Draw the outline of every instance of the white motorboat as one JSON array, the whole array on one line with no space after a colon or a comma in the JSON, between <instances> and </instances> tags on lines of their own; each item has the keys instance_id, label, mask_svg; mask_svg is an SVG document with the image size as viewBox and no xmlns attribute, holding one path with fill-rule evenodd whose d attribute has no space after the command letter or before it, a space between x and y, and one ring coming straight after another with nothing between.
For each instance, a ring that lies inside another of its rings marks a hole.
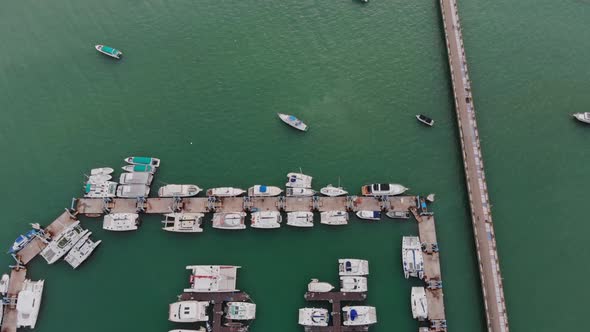
<instances>
[{"instance_id":1,"label":"white motorboat","mask_svg":"<svg viewBox=\"0 0 590 332\"><path fill-rule=\"evenodd\" d=\"M381 212L379 211L372 211L366 210L356 211L356 216L361 219L370 220L380 220L381 218Z\"/></svg>"},{"instance_id":2,"label":"white motorboat","mask_svg":"<svg viewBox=\"0 0 590 332\"><path fill-rule=\"evenodd\" d=\"M104 216L103 225L103 230L114 231L134 231L138 229L139 223L139 215L135 213L115 213L113 214L108 214Z\"/></svg>"},{"instance_id":3,"label":"white motorboat","mask_svg":"<svg viewBox=\"0 0 590 332\"><path fill-rule=\"evenodd\" d=\"M169 320L173 322L185 323L200 322L208 322L210 317L206 314L210 303L209 301L178 301L180 302L171 303L169 306Z\"/></svg>"},{"instance_id":4,"label":"white motorboat","mask_svg":"<svg viewBox=\"0 0 590 332\"><path fill-rule=\"evenodd\" d=\"M348 192L341 187L335 187L330 184L327 185L327 186L320 189L320 193L327 196L333 197L340 196L348 194Z\"/></svg>"},{"instance_id":5,"label":"white motorboat","mask_svg":"<svg viewBox=\"0 0 590 332\"><path fill-rule=\"evenodd\" d=\"M232 197L239 196L247 192L243 189L231 187L219 187L217 188L211 188L207 190L207 196L228 197Z\"/></svg>"},{"instance_id":6,"label":"white motorboat","mask_svg":"<svg viewBox=\"0 0 590 332\"><path fill-rule=\"evenodd\" d=\"M315 195L316 193L315 191L309 188L287 188L286 191L286 196L293 197L307 197Z\"/></svg>"},{"instance_id":7,"label":"white motorboat","mask_svg":"<svg viewBox=\"0 0 590 332\"><path fill-rule=\"evenodd\" d=\"M579 121L590 124L590 112L584 112L582 113L576 113L572 114L573 117Z\"/></svg>"},{"instance_id":8,"label":"white motorboat","mask_svg":"<svg viewBox=\"0 0 590 332\"><path fill-rule=\"evenodd\" d=\"M190 282L191 287L183 290L186 292L230 292L237 291L236 286L237 272L240 266L208 265L194 265L192 266L186 266L186 269L191 270Z\"/></svg>"},{"instance_id":9,"label":"white motorboat","mask_svg":"<svg viewBox=\"0 0 590 332\"><path fill-rule=\"evenodd\" d=\"M319 221L323 224L332 225L346 225L348 222L349 218L349 214L345 211L331 210L333 211L329 211L321 212L321 221Z\"/></svg>"},{"instance_id":10,"label":"white motorboat","mask_svg":"<svg viewBox=\"0 0 590 332\"><path fill-rule=\"evenodd\" d=\"M422 321L426 320L428 317L428 313L427 300L425 291L425 287L412 287L411 292L411 305L413 317L415 319Z\"/></svg>"},{"instance_id":11,"label":"white motorboat","mask_svg":"<svg viewBox=\"0 0 590 332\"><path fill-rule=\"evenodd\" d=\"M101 242L101 240L95 242L90 239L92 232L88 232L85 236L80 239L67 254L64 259L67 263L75 269L80 265L91 255L94 250Z\"/></svg>"},{"instance_id":12,"label":"white motorboat","mask_svg":"<svg viewBox=\"0 0 590 332\"><path fill-rule=\"evenodd\" d=\"M279 187L262 185L256 185L254 186L249 188L248 191L248 195L254 197L268 197L281 195L282 191Z\"/></svg>"},{"instance_id":13,"label":"white motorboat","mask_svg":"<svg viewBox=\"0 0 590 332\"><path fill-rule=\"evenodd\" d=\"M192 184L170 184L159 188L158 193L158 197L189 197L198 195L202 190L201 188L196 185Z\"/></svg>"},{"instance_id":14,"label":"white motorboat","mask_svg":"<svg viewBox=\"0 0 590 332\"><path fill-rule=\"evenodd\" d=\"M294 116L292 115L277 113L277 114L281 120L292 127L301 131L306 131L308 130L308 126L300 120Z\"/></svg>"},{"instance_id":15,"label":"white motorboat","mask_svg":"<svg viewBox=\"0 0 590 332\"><path fill-rule=\"evenodd\" d=\"M312 187L312 183L313 177L302 173L293 173L293 172L287 174L288 181L285 185L287 186L285 187L296 188L310 188Z\"/></svg>"},{"instance_id":16,"label":"white motorboat","mask_svg":"<svg viewBox=\"0 0 590 332\"><path fill-rule=\"evenodd\" d=\"M361 191L362 191L362 195L367 196L387 196L398 195L403 193L409 189L403 186L404 185L389 183L391 184L373 184L362 186Z\"/></svg>"},{"instance_id":17,"label":"white motorboat","mask_svg":"<svg viewBox=\"0 0 590 332\"><path fill-rule=\"evenodd\" d=\"M106 182L112 179L112 176L108 174L95 174L97 175L92 175L88 177L86 184L101 184Z\"/></svg>"},{"instance_id":18,"label":"white motorboat","mask_svg":"<svg viewBox=\"0 0 590 332\"><path fill-rule=\"evenodd\" d=\"M42 233L35 229L31 229L24 235L20 235L16 238L8 252L10 254L14 254L21 250L29 243L38 236L42 236Z\"/></svg>"},{"instance_id":19,"label":"white motorboat","mask_svg":"<svg viewBox=\"0 0 590 332\"><path fill-rule=\"evenodd\" d=\"M42 257L46 260L48 264L52 264L65 255L80 239L86 235L89 231L83 229L80 225L80 223L77 219L76 221L64 229L57 235L53 239L40 253Z\"/></svg>"},{"instance_id":20,"label":"white motorboat","mask_svg":"<svg viewBox=\"0 0 590 332\"><path fill-rule=\"evenodd\" d=\"M270 229L279 228L282 221L282 217L280 211L261 211L257 212L253 212L251 215L251 227L254 228Z\"/></svg>"},{"instance_id":21,"label":"white motorboat","mask_svg":"<svg viewBox=\"0 0 590 332\"><path fill-rule=\"evenodd\" d=\"M312 227L314 226L313 219L313 213L308 211L298 211L294 212L288 212L287 215L287 222L286 224L290 226L301 227Z\"/></svg>"},{"instance_id":22,"label":"white motorboat","mask_svg":"<svg viewBox=\"0 0 590 332\"><path fill-rule=\"evenodd\" d=\"M343 313L343 326L360 326L369 325L377 323L376 311L375 307L369 306L347 306L342 309Z\"/></svg>"},{"instance_id":23,"label":"white motorboat","mask_svg":"<svg viewBox=\"0 0 590 332\"><path fill-rule=\"evenodd\" d=\"M419 237L415 236L404 236L402 239L402 259L403 265L404 275L407 280L410 276L420 278L418 279L423 279L424 275L424 265L421 246L420 242Z\"/></svg>"},{"instance_id":24,"label":"white motorboat","mask_svg":"<svg viewBox=\"0 0 590 332\"><path fill-rule=\"evenodd\" d=\"M170 213L165 215L165 220L162 221L163 225L163 230L172 232L191 233L203 232L201 226L204 215L203 213Z\"/></svg>"},{"instance_id":25,"label":"white motorboat","mask_svg":"<svg viewBox=\"0 0 590 332\"><path fill-rule=\"evenodd\" d=\"M27 279L23 282L22 290L18 294L16 306L17 316L17 320L16 322L17 328L24 327L28 327L32 329L35 327L41 303L44 285L44 280L34 281Z\"/></svg>"},{"instance_id":26,"label":"white motorboat","mask_svg":"<svg viewBox=\"0 0 590 332\"><path fill-rule=\"evenodd\" d=\"M95 49L99 52L111 57L118 59L120 59L123 54L120 50L104 45L95 45Z\"/></svg>"},{"instance_id":27,"label":"white motorboat","mask_svg":"<svg viewBox=\"0 0 590 332\"><path fill-rule=\"evenodd\" d=\"M88 183L84 186L85 192L84 197L91 198L100 198L117 197L117 189L118 183L109 181L101 183L96 184Z\"/></svg>"},{"instance_id":28,"label":"white motorboat","mask_svg":"<svg viewBox=\"0 0 590 332\"><path fill-rule=\"evenodd\" d=\"M304 326L327 326L330 318L328 310L324 308L299 308L299 315L298 324Z\"/></svg>"},{"instance_id":29,"label":"white motorboat","mask_svg":"<svg viewBox=\"0 0 590 332\"><path fill-rule=\"evenodd\" d=\"M136 164L136 165L130 164L132 165L127 165L122 167L122 169L126 172L145 172L153 174L156 172L157 168L153 166L149 165Z\"/></svg>"},{"instance_id":30,"label":"white motorboat","mask_svg":"<svg viewBox=\"0 0 590 332\"><path fill-rule=\"evenodd\" d=\"M120 175L120 179L119 180L120 184L141 184L149 186L152 182L153 178L152 174L148 172L133 172L129 173L124 173Z\"/></svg>"},{"instance_id":31,"label":"white motorboat","mask_svg":"<svg viewBox=\"0 0 590 332\"><path fill-rule=\"evenodd\" d=\"M116 193L118 197L127 198L132 198L147 197L150 191L150 187L146 185L142 184L126 184L118 186Z\"/></svg>"},{"instance_id":32,"label":"white motorboat","mask_svg":"<svg viewBox=\"0 0 590 332\"><path fill-rule=\"evenodd\" d=\"M308 291L311 292L329 292L334 289L334 285L333 287L330 283L325 282L321 282L317 279L312 279L310 283L308 283Z\"/></svg>"},{"instance_id":33,"label":"white motorboat","mask_svg":"<svg viewBox=\"0 0 590 332\"><path fill-rule=\"evenodd\" d=\"M109 167L102 167L100 168L95 168L91 169L91 173L90 171L91 176L96 175L108 175L114 172L114 169Z\"/></svg>"},{"instance_id":34,"label":"white motorboat","mask_svg":"<svg viewBox=\"0 0 590 332\"><path fill-rule=\"evenodd\" d=\"M427 116L421 114L417 114L419 115L416 115L417 120L422 123L428 126L432 127L434 124L434 120Z\"/></svg>"},{"instance_id":35,"label":"white motorboat","mask_svg":"<svg viewBox=\"0 0 590 332\"><path fill-rule=\"evenodd\" d=\"M344 258L338 260L339 264L339 276L364 276L369 274L369 264L367 260L357 259Z\"/></svg>"},{"instance_id":36,"label":"white motorboat","mask_svg":"<svg viewBox=\"0 0 590 332\"><path fill-rule=\"evenodd\" d=\"M408 211L395 211L391 210L386 213L387 218L388 217L394 219L409 219L410 217L410 212Z\"/></svg>"},{"instance_id":37,"label":"white motorboat","mask_svg":"<svg viewBox=\"0 0 590 332\"><path fill-rule=\"evenodd\" d=\"M155 167L159 167L160 165L160 159L151 157L128 157L123 160L129 164L136 165L147 165Z\"/></svg>"},{"instance_id":38,"label":"white motorboat","mask_svg":"<svg viewBox=\"0 0 590 332\"><path fill-rule=\"evenodd\" d=\"M0 295L5 295L8 291L8 289L10 278L8 274L3 274L0 280Z\"/></svg>"},{"instance_id":39,"label":"white motorboat","mask_svg":"<svg viewBox=\"0 0 590 332\"><path fill-rule=\"evenodd\" d=\"M341 286L341 292L365 292L368 290L367 279L366 277L354 276L340 276Z\"/></svg>"},{"instance_id":40,"label":"white motorboat","mask_svg":"<svg viewBox=\"0 0 590 332\"><path fill-rule=\"evenodd\" d=\"M245 222L245 218L247 214L244 212L232 212L228 213L214 213L212 220L212 228L231 230L241 230L246 228Z\"/></svg>"},{"instance_id":41,"label":"white motorboat","mask_svg":"<svg viewBox=\"0 0 590 332\"><path fill-rule=\"evenodd\" d=\"M255 319L256 310L256 306L254 303L244 302L233 302L229 301L231 302L227 302L227 306L225 311L227 319L236 320L251 320Z\"/></svg>"}]
</instances>

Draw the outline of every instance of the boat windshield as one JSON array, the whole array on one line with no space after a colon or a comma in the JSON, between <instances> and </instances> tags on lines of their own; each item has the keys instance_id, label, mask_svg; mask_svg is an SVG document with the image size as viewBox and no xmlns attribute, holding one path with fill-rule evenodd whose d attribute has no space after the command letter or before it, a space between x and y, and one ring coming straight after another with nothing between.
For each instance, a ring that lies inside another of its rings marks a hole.
<instances>
[{"instance_id":1,"label":"boat windshield","mask_svg":"<svg viewBox=\"0 0 590 332\"><path fill-rule=\"evenodd\" d=\"M382 191L389 191L390 189L390 185L388 184L381 184L380 187Z\"/></svg>"}]
</instances>

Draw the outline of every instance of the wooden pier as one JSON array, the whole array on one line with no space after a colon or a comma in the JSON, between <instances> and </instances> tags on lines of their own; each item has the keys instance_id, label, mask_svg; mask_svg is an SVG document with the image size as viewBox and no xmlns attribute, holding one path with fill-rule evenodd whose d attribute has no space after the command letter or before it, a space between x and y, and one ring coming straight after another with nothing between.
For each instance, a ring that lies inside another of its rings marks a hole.
<instances>
[{"instance_id":1,"label":"wooden pier","mask_svg":"<svg viewBox=\"0 0 590 332\"><path fill-rule=\"evenodd\" d=\"M222 325L223 313L223 303L232 301L239 302L250 302L250 296L244 292L239 291L235 292L204 293L192 292L186 292L178 296L179 301L210 301L213 305L213 315L211 323L211 332L240 332L244 331L244 327L239 324L229 322L231 326L226 326Z\"/></svg>"},{"instance_id":2,"label":"wooden pier","mask_svg":"<svg viewBox=\"0 0 590 332\"><path fill-rule=\"evenodd\" d=\"M351 302L355 301L357 302L364 301L367 296L365 292L307 292L304 296L305 300L310 301L326 301L330 303L332 307L331 317L332 315L332 325L324 327L312 326L305 326L305 332L343 332L364 331L368 331L369 327L367 326L342 326L342 301Z\"/></svg>"},{"instance_id":3,"label":"wooden pier","mask_svg":"<svg viewBox=\"0 0 590 332\"><path fill-rule=\"evenodd\" d=\"M13 267L11 271L9 284L9 288L6 296L6 300L7 304L4 305L4 313L1 327L0 332L17 332L17 315L16 304L18 295L23 288L23 284L26 278L26 268L20 267Z\"/></svg>"},{"instance_id":4,"label":"wooden pier","mask_svg":"<svg viewBox=\"0 0 590 332\"><path fill-rule=\"evenodd\" d=\"M466 56L464 48L460 21L456 0L440 0L440 5L446 41L456 111L464 164L465 175L471 210L473 228L477 252L488 331L499 332L509 332L509 326L504 296L503 285L488 194L478 130L477 125Z\"/></svg>"}]
</instances>

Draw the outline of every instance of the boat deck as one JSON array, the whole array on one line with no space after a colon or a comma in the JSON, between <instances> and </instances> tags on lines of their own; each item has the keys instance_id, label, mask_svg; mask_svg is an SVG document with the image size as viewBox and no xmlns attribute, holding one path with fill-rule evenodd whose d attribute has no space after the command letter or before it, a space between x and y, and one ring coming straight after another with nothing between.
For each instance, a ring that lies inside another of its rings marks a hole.
<instances>
[{"instance_id":1,"label":"boat deck","mask_svg":"<svg viewBox=\"0 0 590 332\"><path fill-rule=\"evenodd\" d=\"M26 268L13 268L11 272L8 292L7 293L6 298L9 304L4 305L4 315L2 320L2 324L0 330L2 332L17 332L17 317L16 302L18 294L22 290L24 281L26 278Z\"/></svg>"},{"instance_id":2,"label":"boat deck","mask_svg":"<svg viewBox=\"0 0 590 332\"><path fill-rule=\"evenodd\" d=\"M211 332L239 332L241 328L235 327L222 326L223 306L223 302L233 301L240 302L246 302L251 300L249 295L244 292L238 291L236 292L203 293L186 292L178 296L180 301L186 301L190 300L199 301L210 301L213 305L213 311L212 309L213 316L211 322Z\"/></svg>"},{"instance_id":3,"label":"boat deck","mask_svg":"<svg viewBox=\"0 0 590 332\"><path fill-rule=\"evenodd\" d=\"M306 292L304 296L305 300L310 301L326 301L330 303L332 307L331 317L332 325L325 327L305 327L305 332L341 332L364 331L368 331L369 326L342 326L342 302L357 302L364 301L367 296L365 292Z\"/></svg>"}]
</instances>

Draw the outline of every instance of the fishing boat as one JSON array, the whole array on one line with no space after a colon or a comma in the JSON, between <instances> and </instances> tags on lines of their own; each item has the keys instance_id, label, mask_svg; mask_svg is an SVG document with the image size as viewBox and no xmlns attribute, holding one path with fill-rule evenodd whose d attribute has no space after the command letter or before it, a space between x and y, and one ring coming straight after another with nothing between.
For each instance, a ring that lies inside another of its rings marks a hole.
<instances>
[{"instance_id":1,"label":"fishing boat","mask_svg":"<svg viewBox=\"0 0 590 332\"><path fill-rule=\"evenodd\" d=\"M420 114L416 115L417 120L422 123L428 126L432 127L434 123L434 120L424 115Z\"/></svg>"},{"instance_id":2,"label":"fishing boat","mask_svg":"<svg viewBox=\"0 0 590 332\"><path fill-rule=\"evenodd\" d=\"M411 292L411 305L413 318L422 321L426 320L428 317L428 313L427 300L425 291L424 287L412 287Z\"/></svg>"},{"instance_id":3,"label":"fishing boat","mask_svg":"<svg viewBox=\"0 0 590 332\"><path fill-rule=\"evenodd\" d=\"M380 220L381 218L381 212L379 211L361 210L356 212L357 217L361 219L370 220Z\"/></svg>"},{"instance_id":4,"label":"fishing boat","mask_svg":"<svg viewBox=\"0 0 590 332\"><path fill-rule=\"evenodd\" d=\"M239 196L247 192L243 189L231 187L219 187L217 188L211 188L207 190L207 196L228 197L232 197Z\"/></svg>"},{"instance_id":5,"label":"fishing boat","mask_svg":"<svg viewBox=\"0 0 590 332\"><path fill-rule=\"evenodd\" d=\"M80 225L80 223L77 219L76 221L64 229L56 236L53 239L40 253L42 257L46 260L48 264L52 264L62 257L82 238L90 231L83 229Z\"/></svg>"},{"instance_id":6,"label":"fishing boat","mask_svg":"<svg viewBox=\"0 0 590 332\"><path fill-rule=\"evenodd\" d=\"M95 49L99 52L108 56L118 59L120 59L123 54L120 50L104 45L95 45Z\"/></svg>"},{"instance_id":7,"label":"fishing boat","mask_svg":"<svg viewBox=\"0 0 590 332\"><path fill-rule=\"evenodd\" d=\"M343 318L343 326L360 326L369 325L377 323L376 311L375 307L369 306L347 306L341 309L344 313Z\"/></svg>"},{"instance_id":8,"label":"fishing boat","mask_svg":"<svg viewBox=\"0 0 590 332\"><path fill-rule=\"evenodd\" d=\"M64 260L71 266L75 269L80 265L91 255L94 250L101 242L101 240L95 242L90 239L91 232L89 232L77 242L65 257Z\"/></svg>"},{"instance_id":9,"label":"fishing boat","mask_svg":"<svg viewBox=\"0 0 590 332\"><path fill-rule=\"evenodd\" d=\"M253 212L251 215L251 227L253 228L270 229L279 228L282 221L282 217L279 211L261 211L257 212Z\"/></svg>"},{"instance_id":10,"label":"fishing boat","mask_svg":"<svg viewBox=\"0 0 590 332\"><path fill-rule=\"evenodd\" d=\"M124 173L120 175L120 181L119 179L120 184L142 184L148 186L152 183L153 177L152 173L146 172L133 172L129 173Z\"/></svg>"},{"instance_id":11,"label":"fishing boat","mask_svg":"<svg viewBox=\"0 0 590 332\"><path fill-rule=\"evenodd\" d=\"M112 179L112 176L108 174L97 174L89 176L86 183L89 184L99 184L104 183Z\"/></svg>"},{"instance_id":12,"label":"fishing boat","mask_svg":"<svg viewBox=\"0 0 590 332\"><path fill-rule=\"evenodd\" d=\"M208 301L179 301L169 305L169 320L173 322L183 323L202 322L209 322L209 316L207 316L208 306L209 308L210 302Z\"/></svg>"},{"instance_id":13,"label":"fishing boat","mask_svg":"<svg viewBox=\"0 0 590 332\"><path fill-rule=\"evenodd\" d=\"M34 281L27 279L26 278L22 285L22 289L18 294L16 305L17 317L16 322L17 328L24 327L28 327L32 329L35 327L41 303L44 285L44 280Z\"/></svg>"},{"instance_id":14,"label":"fishing boat","mask_svg":"<svg viewBox=\"0 0 590 332\"><path fill-rule=\"evenodd\" d=\"M227 305L225 309L226 319L235 320L251 320L255 319L256 310L256 306L254 303L244 302L235 302L231 301L226 304Z\"/></svg>"},{"instance_id":15,"label":"fishing boat","mask_svg":"<svg viewBox=\"0 0 590 332\"><path fill-rule=\"evenodd\" d=\"M409 219L410 217L410 212L408 211L395 211L391 210L386 213L386 216L392 219Z\"/></svg>"},{"instance_id":16,"label":"fishing boat","mask_svg":"<svg viewBox=\"0 0 590 332\"><path fill-rule=\"evenodd\" d=\"M332 225L346 225L348 222L349 218L349 214L345 211L335 210L331 210L333 211L325 211L320 214L321 218L320 222L323 224Z\"/></svg>"},{"instance_id":17,"label":"fishing boat","mask_svg":"<svg viewBox=\"0 0 590 332\"><path fill-rule=\"evenodd\" d=\"M14 254L21 250L39 234L39 231L38 231L34 229L28 231L25 235L19 235L15 240L8 252L10 254Z\"/></svg>"},{"instance_id":18,"label":"fishing boat","mask_svg":"<svg viewBox=\"0 0 590 332\"><path fill-rule=\"evenodd\" d=\"M311 279L310 283L308 283L308 291L311 292L329 292L334 289L334 285L333 287L330 283L325 282L321 282L317 279Z\"/></svg>"},{"instance_id":19,"label":"fishing boat","mask_svg":"<svg viewBox=\"0 0 590 332\"><path fill-rule=\"evenodd\" d=\"M157 168L150 165L138 164L132 165L127 165L122 167L123 170L127 172L145 172L153 174L156 172Z\"/></svg>"},{"instance_id":20,"label":"fishing boat","mask_svg":"<svg viewBox=\"0 0 590 332\"><path fill-rule=\"evenodd\" d=\"M236 287L237 277L237 272L240 266L214 265L195 265L191 266L186 266L186 270L191 270L190 283L191 287L183 290L186 292L230 292L237 291Z\"/></svg>"},{"instance_id":21,"label":"fishing boat","mask_svg":"<svg viewBox=\"0 0 590 332\"><path fill-rule=\"evenodd\" d=\"M402 239L402 257L404 276L407 280L410 276L420 278L418 279L423 279L424 275L424 265L421 244L418 236L404 236Z\"/></svg>"},{"instance_id":22,"label":"fishing boat","mask_svg":"<svg viewBox=\"0 0 590 332\"><path fill-rule=\"evenodd\" d=\"M399 184L371 184L367 185L361 187L362 195L367 196L383 196L398 195L403 193L409 189Z\"/></svg>"},{"instance_id":23,"label":"fishing boat","mask_svg":"<svg viewBox=\"0 0 590 332\"><path fill-rule=\"evenodd\" d=\"M165 215L165 220L162 221L163 225L163 230L171 232L192 233L203 232L201 226L204 215L203 213L170 213Z\"/></svg>"},{"instance_id":24,"label":"fishing boat","mask_svg":"<svg viewBox=\"0 0 590 332\"><path fill-rule=\"evenodd\" d=\"M301 131L306 131L308 130L308 126L300 120L294 116L292 115L277 113L277 114L281 120L292 127Z\"/></svg>"},{"instance_id":25,"label":"fishing boat","mask_svg":"<svg viewBox=\"0 0 590 332\"><path fill-rule=\"evenodd\" d=\"M287 225L297 227L312 227L314 226L313 219L313 213L308 211L297 211L293 212L288 212L287 215Z\"/></svg>"},{"instance_id":26,"label":"fishing boat","mask_svg":"<svg viewBox=\"0 0 590 332\"><path fill-rule=\"evenodd\" d=\"M262 185L256 185L254 186L249 188L248 191L248 195L254 197L268 197L281 195L282 191L279 187Z\"/></svg>"},{"instance_id":27,"label":"fishing boat","mask_svg":"<svg viewBox=\"0 0 590 332\"><path fill-rule=\"evenodd\" d=\"M581 122L588 123L590 124L590 112L586 112L582 113L575 113L571 115L576 119Z\"/></svg>"},{"instance_id":28,"label":"fishing boat","mask_svg":"<svg viewBox=\"0 0 590 332\"><path fill-rule=\"evenodd\" d=\"M118 184L117 182L107 181L108 182L98 183L99 184L87 183L84 187L85 192L83 197L92 198L102 198L117 197L117 190Z\"/></svg>"},{"instance_id":29,"label":"fishing boat","mask_svg":"<svg viewBox=\"0 0 590 332\"><path fill-rule=\"evenodd\" d=\"M100 168L95 168L91 169L90 175L108 175L114 172L114 169L112 168L106 167L102 167Z\"/></svg>"},{"instance_id":30,"label":"fishing boat","mask_svg":"<svg viewBox=\"0 0 590 332\"><path fill-rule=\"evenodd\" d=\"M115 213L113 214L108 214L104 216L103 225L103 230L114 231L134 231L138 229L139 221L139 215L135 213Z\"/></svg>"},{"instance_id":31,"label":"fishing boat","mask_svg":"<svg viewBox=\"0 0 590 332\"><path fill-rule=\"evenodd\" d=\"M124 184L117 187L117 197L128 198L148 197L150 191L150 187L144 184Z\"/></svg>"},{"instance_id":32,"label":"fishing boat","mask_svg":"<svg viewBox=\"0 0 590 332\"><path fill-rule=\"evenodd\" d=\"M244 212L231 212L227 213L214 213L212 220L212 227L217 229L232 230L242 230L246 228L245 222L245 218L247 214Z\"/></svg>"},{"instance_id":33,"label":"fishing boat","mask_svg":"<svg viewBox=\"0 0 590 332\"><path fill-rule=\"evenodd\" d=\"M317 193L313 190L308 188L286 188L286 196L291 197L309 197L314 195Z\"/></svg>"},{"instance_id":34,"label":"fishing boat","mask_svg":"<svg viewBox=\"0 0 590 332\"><path fill-rule=\"evenodd\" d=\"M8 274L3 274L0 280L0 295L5 295L8 291L8 289L10 278Z\"/></svg>"},{"instance_id":35,"label":"fishing boat","mask_svg":"<svg viewBox=\"0 0 590 332\"><path fill-rule=\"evenodd\" d=\"M287 174L288 181L285 185L287 186L285 187L298 188L310 188L312 187L312 183L313 177L302 173L294 173L292 172Z\"/></svg>"},{"instance_id":36,"label":"fishing boat","mask_svg":"<svg viewBox=\"0 0 590 332\"><path fill-rule=\"evenodd\" d=\"M320 193L326 196L334 197L348 194L348 192L341 187L335 187L330 184L327 185L327 186L320 189Z\"/></svg>"},{"instance_id":37,"label":"fishing boat","mask_svg":"<svg viewBox=\"0 0 590 332\"><path fill-rule=\"evenodd\" d=\"M338 260L339 264L339 276L364 276L369 274L369 264L367 260L346 258Z\"/></svg>"},{"instance_id":38,"label":"fishing boat","mask_svg":"<svg viewBox=\"0 0 590 332\"><path fill-rule=\"evenodd\" d=\"M170 184L159 188L158 193L158 197L189 197L198 195L202 190L201 188L196 185L192 184Z\"/></svg>"},{"instance_id":39,"label":"fishing boat","mask_svg":"<svg viewBox=\"0 0 590 332\"><path fill-rule=\"evenodd\" d=\"M341 292L367 292L368 288L367 283L367 278L358 276L340 276L341 286Z\"/></svg>"},{"instance_id":40,"label":"fishing boat","mask_svg":"<svg viewBox=\"0 0 590 332\"><path fill-rule=\"evenodd\" d=\"M159 167L160 165L160 159L152 157L128 157L124 159L125 163L136 165L149 165L155 167Z\"/></svg>"},{"instance_id":41,"label":"fishing boat","mask_svg":"<svg viewBox=\"0 0 590 332\"><path fill-rule=\"evenodd\" d=\"M325 327L328 326L329 318L330 318L328 310L324 308L300 308L299 313L298 324L304 326L321 326Z\"/></svg>"}]
</instances>

